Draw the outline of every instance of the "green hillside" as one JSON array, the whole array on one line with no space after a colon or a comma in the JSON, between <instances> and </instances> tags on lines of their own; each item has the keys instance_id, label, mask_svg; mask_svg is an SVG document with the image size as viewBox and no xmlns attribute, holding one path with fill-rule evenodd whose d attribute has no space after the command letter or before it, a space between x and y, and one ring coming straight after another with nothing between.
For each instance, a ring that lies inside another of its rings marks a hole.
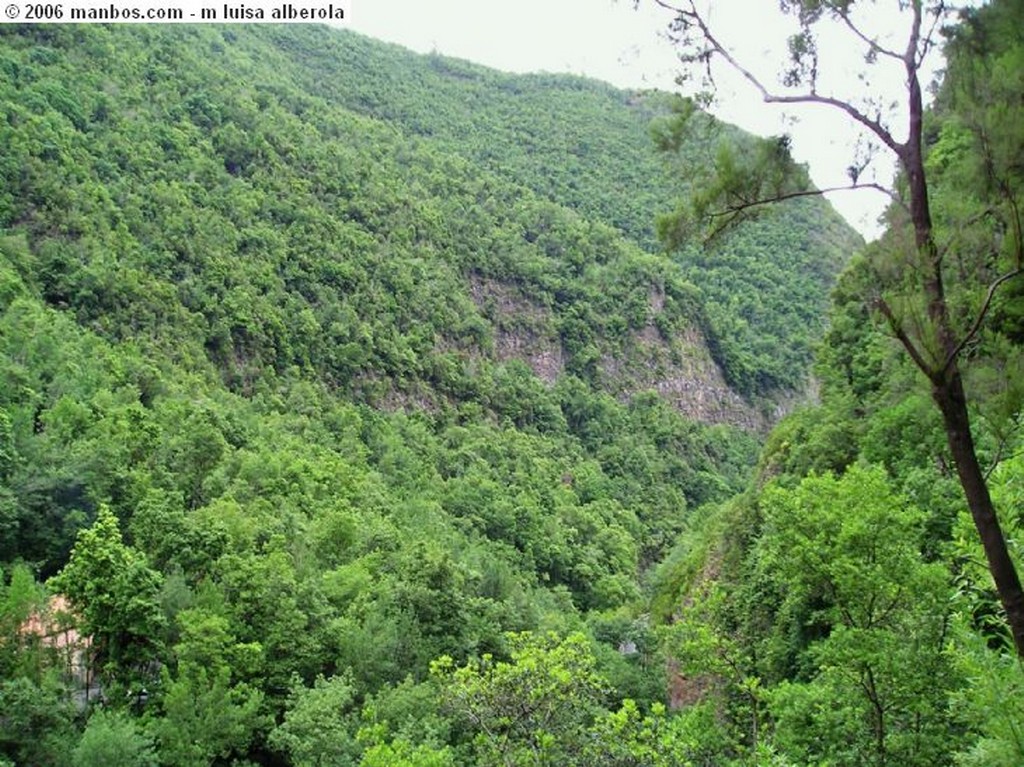
<instances>
[{"instance_id":1,"label":"green hillside","mask_svg":"<svg viewBox=\"0 0 1024 767\"><path fill-rule=\"evenodd\" d=\"M674 102L664 93L622 91L596 81L562 75L514 76L440 56L419 56L357 36L320 30L315 45L297 45L287 28L261 27L258 31L291 55L279 64L290 80L355 112L382 119L448 153L453 153L588 218L613 226L647 252L662 252L655 231L655 218L674 209L676 200L704 178L703 169L713 163L720 141L737 135L735 129L706 122L688 134L670 158L653 142ZM683 276L700 290L705 311L699 318L715 359L732 388L747 397L803 387L826 305L825 298L837 272L862 242L822 200L798 200L767 213L760 227L748 227L722 238L708 256L686 247L671 255Z\"/></svg>"},{"instance_id":2,"label":"green hillside","mask_svg":"<svg viewBox=\"0 0 1024 767\"><path fill-rule=\"evenodd\" d=\"M543 676L544 719L572 731L601 719L609 732L555 761L589 763L615 739L616 716L663 723L666 662L647 611L648 575L688 524L691 509L725 500L746 486L775 398L803 386L828 287L857 239L825 205L809 203L772 213L706 251L661 252L651 234L656 215L688 188L687 169L710 146L705 133L671 157L656 154L647 126L667 111L663 96L625 93L574 77L513 77L318 27L0 27L0 705L0 757L16 764L110 764L111 743L133 764L470 764L484 758L458 701L477 700L484 676L515 704L520 666ZM91 664L108 706L83 709L84 692L49 643L24 627L46 602L42 583L68 598L95 649ZM571 707L560 697L567 679L580 682Z\"/></svg>"},{"instance_id":3,"label":"green hillside","mask_svg":"<svg viewBox=\"0 0 1024 767\"><path fill-rule=\"evenodd\" d=\"M150 294L150 281L173 282L187 313L204 324L204 346L240 380L252 375L242 368L310 366L345 387L366 368L402 383L457 376L459 365L436 349L435 337L486 353L495 342L494 326L520 319L565 355L564 368L614 392L615 382L597 381L598 359L623 355L623 340L652 322L667 331L697 324L729 386L746 397L802 386L828 285L857 242L822 205L812 202L772 216L768 248L741 235L720 247L712 263L682 252L678 269L661 258L644 259L639 251L657 252L651 234L653 221L686 187L686 169L657 156L645 129L660 100L573 78L515 78L441 58L416 56L351 35L319 29L261 27L243 35L233 30L137 31L139 55L115 55L108 40L67 40L68 59L9 62L16 109L55 112L36 138L60 153L46 162L44 149L11 137L3 220L29 230L46 209L61 213L43 224L48 238L94 241L135 278L116 289ZM487 308L470 303L466 283L470 274L513 286L537 308L528 318L474 317ZM257 296L242 295L240 286L206 284L206 260L241 260L279 274L238 276L240 284L263 280ZM399 308L412 314L382 328L370 316L381 307L374 290L384 291L384 303L405 290L419 291ZM386 271L406 256L430 273L402 289ZM328 257L309 265L294 257L285 276L279 262L303 248L295 239L314 240ZM314 313L301 339L284 329L281 316L301 314L305 307ZM356 274L310 274L342 256ZM343 289L359 322L321 294ZM58 300L82 293L71 283L44 287ZM258 309L256 323L226 314L241 303ZM54 254L60 272L71 271L81 256ZM124 222L132 242L114 241L106 231ZM682 155L698 161L703 140ZM74 308L109 316L111 306ZM651 290L670 298L651 309ZM35 165L42 161L48 175L37 184ZM119 186L148 187L121 198ZM432 380L442 393L460 383ZM72 75L82 97L67 91ZM46 184L61 186L60 194L47 195ZM135 305L134 295L108 301ZM32 195L44 197L26 216ZM98 184L112 199L96 199ZM71 38L95 33L63 31ZM143 260L127 251L145 249Z\"/></svg>"}]
</instances>

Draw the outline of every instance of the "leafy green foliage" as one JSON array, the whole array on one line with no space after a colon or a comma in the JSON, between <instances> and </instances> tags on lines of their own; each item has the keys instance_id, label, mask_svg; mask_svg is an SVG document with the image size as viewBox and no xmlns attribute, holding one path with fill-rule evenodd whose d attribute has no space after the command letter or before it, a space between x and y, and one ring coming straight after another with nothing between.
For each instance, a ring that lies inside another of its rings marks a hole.
<instances>
[{"instance_id":1,"label":"leafy green foliage","mask_svg":"<svg viewBox=\"0 0 1024 767\"><path fill-rule=\"evenodd\" d=\"M367 748L359 764L363 767L450 767L455 764L451 751L446 748L438 749L425 745L413 745L403 740L395 740L390 743L382 744L375 744Z\"/></svg>"},{"instance_id":2,"label":"leafy green foliage","mask_svg":"<svg viewBox=\"0 0 1024 767\"><path fill-rule=\"evenodd\" d=\"M672 624L662 630L679 671L672 682L678 696L716 704L732 740L719 747L718 759L783 764L1011 764L1020 759L1019 667L974 524L968 513L945 430L919 372L879 322L872 299L889 279L900 321L927 316L919 291L922 261L904 258L912 250L900 212L893 210L889 236L850 263L833 293L829 328L815 367L821 401L796 411L772 431L762 452L758 480L745 496L695 514L654 578L656 617ZM1019 18L1017 4L996 2L965 13L960 26L950 30L950 67L925 131L931 198L946 271L945 296L956 332L972 334L961 353L975 440L1013 560L1020 566L1020 401L1016 375L1021 348L1011 311L999 308L1016 300L1018 163L1009 157L1020 138L1012 117L1018 100L990 79L1000 70L1011 85L1018 80ZM789 3L793 13L824 14L846 11L851 3ZM810 38L794 41L797 57L809 53ZM927 339L927 321L914 330Z\"/></svg>"},{"instance_id":3,"label":"leafy green foliage","mask_svg":"<svg viewBox=\"0 0 1024 767\"><path fill-rule=\"evenodd\" d=\"M806 170L791 160L787 137L755 139L712 121L692 108L677 109L662 129L682 137L703 136L703 151L696 154L679 139L661 141L662 150L679 156L679 168L689 176L686 201L658 218L658 235L704 298L700 321L715 357L731 386L749 396L799 388L813 357L815 344L824 328L820 320L827 308L827 294L842 267L864 243L847 232L840 218L820 200L799 195L810 188ZM778 205L764 205L762 200L781 199Z\"/></svg>"},{"instance_id":4,"label":"leafy green foliage","mask_svg":"<svg viewBox=\"0 0 1024 767\"><path fill-rule=\"evenodd\" d=\"M172 674L165 669L163 675L162 717L156 724L161 760L172 765L210 764L234 754L244 754L256 730L266 725L261 712L262 692L237 678L251 670L261 651L261 647L236 643L225 618L198 609L183 612L177 617L182 629L180 642L174 647L176 671Z\"/></svg>"},{"instance_id":5,"label":"leafy green foliage","mask_svg":"<svg viewBox=\"0 0 1024 767\"><path fill-rule=\"evenodd\" d=\"M114 711L99 710L91 715L81 738L72 755L71 764L75 767L154 767L158 764L151 740L143 734L133 720L122 713Z\"/></svg>"},{"instance_id":6,"label":"leafy green foliage","mask_svg":"<svg viewBox=\"0 0 1024 767\"><path fill-rule=\"evenodd\" d=\"M625 698L616 711L606 707L607 681L598 673L591 645L581 633L564 637L523 633L509 636L510 660L501 662L488 655L461 667L455 667L450 657L441 657L431 668L441 689L445 708L467 727L472 738L472 764L573 765L601 765L605 767L662 766L681 764L714 765L724 743L715 733L714 712L711 706L698 706L678 716L670 715L662 703L654 703L646 713L633 699Z\"/></svg>"},{"instance_id":7,"label":"leafy green foliage","mask_svg":"<svg viewBox=\"0 0 1024 767\"><path fill-rule=\"evenodd\" d=\"M800 759L828 758L838 764L883 764L893 758L902 764L935 764L949 749L945 696L957 682L943 653L949 616L945 568L940 563L923 564L919 554L922 514L892 493L883 472L853 467L841 478L809 476L794 490L768 490L763 497L765 524L757 563L787 586L781 613L802 614L824 635L807 648L813 676L808 682L789 682L773 691L770 707L776 719L776 742Z\"/></svg>"},{"instance_id":8,"label":"leafy green foliage","mask_svg":"<svg viewBox=\"0 0 1024 767\"><path fill-rule=\"evenodd\" d=\"M812 201L796 199L784 204L785 218L778 212L765 214L703 248L684 247L678 257L685 273L699 288L707 303L703 321L712 351L732 386L748 395L798 388L813 358L814 346L824 329L821 319L827 308L827 293L838 273L860 243L842 237L842 224L830 217L823 217ZM799 235L805 227L814 233L805 240Z\"/></svg>"},{"instance_id":9,"label":"leafy green foliage","mask_svg":"<svg viewBox=\"0 0 1024 767\"><path fill-rule=\"evenodd\" d=\"M978 635L965 634L961 639L965 650L956 658L961 671L969 682L954 702L980 736L958 755L958 763L967 767L986 765L993 767L1006 767L1019 763L1024 754L1024 741L1020 728L1022 713L1020 703L1024 680L1021 664L1007 652L992 652Z\"/></svg>"},{"instance_id":10,"label":"leafy green foliage","mask_svg":"<svg viewBox=\"0 0 1024 767\"><path fill-rule=\"evenodd\" d=\"M123 684L130 684L145 675L148 664L158 656L163 623L156 596L160 586L160 575L148 567L145 556L123 543L117 520L108 508L102 507L93 526L80 532L67 566L47 584L68 598L73 609L81 615L83 633L93 638L100 668L107 670L112 678Z\"/></svg>"},{"instance_id":11,"label":"leafy green foliage","mask_svg":"<svg viewBox=\"0 0 1024 767\"><path fill-rule=\"evenodd\" d=\"M10 759L12 764L29 764L52 767L65 764L66 755L74 748L75 736L72 723L73 710L63 694L63 688L54 674L46 674L38 683L24 675L0 680L0 706L5 713L0 720L0 755Z\"/></svg>"},{"instance_id":12,"label":"leafy green foliage","mask_svg":"<svg viewBox=\"0 0 1024 767\"><path fill-rule=\"evenodd\" d=\"M475 745L480 764L564 764L577 763L586 730L599 708L605 685L595 671L595 662L583 635L574 634L561 641L554 635L536 638L526 634L509 636L511 658L509 662L496 661L486 654L476 663L456 669L450 657L442 657L431 666L444 690L446 704L457 716L466 720L477 734Z\"/></svg>"},{"instance_id":13,"label":"leafy green foliage","mask_svg":"<svg viewBox=\"0 0 1024 767\"><path fill-rule=\"evenodd\" d=\"M305 688L297 678L284 720L271 734L270 745L288 755L292 764L299 766L322 766L351 764L356 750L350 723L345 720L353 707L355 690L351 680L343 676L327 679L318 675L312 688Z\"/></svg>"},{"instance_id":14,"label":"leafy green foliage","mask_svg":"<svg viewBox=\"0 0 1024 767\"><path fill-rule=\"evenodd\" d=\"M0 676L9 679L21 674L31 675L37 648L31 647L37 639L21 629L34 613L39 615L45 603L45 592L36 581L30 569L23 564L16 564L10 570L9 583L5 574L0 575Z\"/></svg>"},{"instance_id":15,"label":"leafy green foliage","mask_svg":"<svg viewBox=\"0 0 1024 767\"><path fill-rule=\"evenodd\" d=\"M34 765L63 763L467 765L505 757L561 764L710 764L733 748L733 729L708 736L718 712L709 704L675 716L662 707L666 664L646 614L645 575L685 527L690 510L741 490L754 462L757 438L731 425L694 422L649 390L672 378L731 397L714 364L737 390L751 396L800 385L819 300L851 237L820 206L750 225L721 272L656 252L652 217L699 162L704 140L677 143L679 167L652 151L645 128L666 110L658 94L629 94L571 76L509 77L436 56L416 57L335 29L4 27L0 40L0 417L0 562L10 578L0 596L3 758ZM42 601L38 577L70 600L74 627L91 638L107 708L74 716L81 681L56 677L46 643L19 634L25 616ZM482 735L468 711L494 724L524 701L535 706L531 724L508 722L497 740ZM811 271L793 321L776 278ZM775 339L760 345L755 328L770 328Z\"/></svg>"}]
</instances>

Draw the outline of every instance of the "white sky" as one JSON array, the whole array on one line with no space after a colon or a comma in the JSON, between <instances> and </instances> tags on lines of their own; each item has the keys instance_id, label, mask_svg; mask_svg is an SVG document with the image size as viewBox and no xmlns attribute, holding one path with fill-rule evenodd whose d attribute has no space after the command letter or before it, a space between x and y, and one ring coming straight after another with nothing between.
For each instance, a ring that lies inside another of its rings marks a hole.
<instances>
[{"instance_id":1,"label":"white sky","mask_svg":"<svg viewBox=\"0 0 1024 767\"><path fill-rule=\"evenodd\" d=\"M680 69L674 48L665 35L671 15L646 0L634 11L632 0L354 0L345 27L422 52L434 51L510 72L569 72L598 78L624 88L652 88L679 90L674 81ZM819 188L844 184L858 133L849 119L824 107L804 107L787 114L781 109L764 105L758 93L737 78L718 76L719 104L714 111L722 118L760 135L792 133L796 158L807 163ZM721 39L772 86L778 66L765 63L766 57L784 55L787 31L775 0L704 0L712 6L711 17ZM851 36L845 33L823 46L822 71L839 72L839 79L823 85L834 85L836 94L866 92L889 99L901 97L903 69L892 61L878 65L867 84L856 79L862 60L858 51L845 47ZM877 219L887 199L877 192L861 191L835 194L829 198L840 212L869 239L878 235ZM873 34L885 35L887 26L900 30L896 0L883 0L862 23ZM892 175L890 158L881 156L877 164L877 180L888 184ZM897 39L891 45L902 49L904 43Z\"/></svg>"}]
</instances>

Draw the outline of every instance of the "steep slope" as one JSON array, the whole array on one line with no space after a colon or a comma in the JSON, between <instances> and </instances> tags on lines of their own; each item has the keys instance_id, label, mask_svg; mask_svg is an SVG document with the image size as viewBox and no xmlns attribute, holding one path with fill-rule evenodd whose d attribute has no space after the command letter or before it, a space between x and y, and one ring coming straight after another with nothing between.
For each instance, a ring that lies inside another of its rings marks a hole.
<instances>
[{"instance_id":1,"label":"steep slope","mask_svg":"<svg viewBox=\"0 0 1024 767\"><path fill-rule=\"evenodd\" d=\"M311 81L308 58L358 44L418 66L429 60L321 29L49 26L0 28L0 499L0 708L33 718L0 717L0 754L16 763L60 765L85 736L156 744L162 764L299 762L314 736L302 732L303 702L323 701L334 743L352 764L372 748L356 734L380 710L373 736L389 740L402 721L433 743L457 724L439 706L429 667L437 657L508 656L511 631L583 631L608 683L608 701L631 697L648 706L662 695L663 670L640 598L646 573L686 524L690 508L729 497L744 485L755 455L754 427L762 415L730 387L704 337L711 325L705 298L674 260L645 250L631 223L599 221L589 199L611 207L632 193L578 166L582 194L575 202L540 184L546 173L509 134L491 148L523 163L507 170L466 150L473 143L348 104ZM70 598L110 701L144 688L133 709L94 716L84 736L48 650L20 628L43 600L34 579L55 577L50 586ZM551 114L573 89L640 135L635 109L607 88L573 79L525 80L519 86ZM601 151L579 158L600 167Z\"/></svg>"},{"instance_id":2,"label":"steep slope","mask_svg":"<svg viewBox=\"0 0 1024 767\"><path fill-rule=\"evenodd\" d=\"M172 507L193 511L217 503L229 491L219 473L233 474L253 431L232 426L233 419L276 419L283 408L295 407L321 429L332 407L356 407L391 429L388 412L405 410L429 425L431 435L416 461L447 463L460 440L447 431L471 426L487 434L533 434L549 451L596 462L590 469L560 463L559 477L604 475L613 481L594 497L615 497L642 523L629 532L628 580L657 555L683 521L683 509L734 489L750 462L751 439L733 429L699 427L642 392L659 381L653 374L633 381L615 368L638 356L718 374L700 337L701 300L669 260L644 252L617 232L377 118L356 114L300 88L288 78L288 51L246 30L201 28L7 27L2 32L2 197L0 201L7 323L2 403L11 441L5 465L3 557L34 561L46 574L61 566L76 531L106 503L128 522L155 486L173 495ZM719 377L716 391L697 400L703 419L754 423L745 402L724 414L714 398L737 401ZM521 527L507 520L482 523L482 535L528 550ZM188 412L189 391L202 406L185 420L180 441L171 420L150 421L149 411ZM357 438L381 462L388 453L371 430ZM103 347L101 371L77 361L94 344ZM312 48L322 31L297 30L293 42ZM482 497L464 516L489 515L490 502ZM437 482L424 478L422 491L438 502ZM377 467L400 484L401 467ZM578 522L599 538L604 525ZM137 446L131 422L149 436ZM532 553L517 566L535 572ZM637 396L616 401L606 391ZM167 454L156 444L180 445Z\"/></svg>"},{"instance_id":3,"label":"steep slope","mask_svg":"<svg viewBox=\"0 0 1024 767\"><path fill-rule=\"evenodd\" d=\"M682 272L663 259L644 256L624 235L647 245L654 195L624 192L652 176L668 197L667 164L658 162L641 128L651 112L624 104L625 94L583 80L517 81L481 70L477 90L492 96L475 110L453 63L441 68L447 88L411 77L431 60L323 30L296 32L270 28L253 35L211 31L134 31L146 54L113 58L112 41L96 33L54 33L76 49L60 67L48 68L42 48L31 68L10 65L13 102L57 111L65 122L41 124L37 141L51 141L48 151L12 136L7 178L12 202L5 219L30 230L42 218L34 248L49 253L47 293L54 301L70 300L81 318L118 326L118 306L138 314L141 297L177 292L186 338L220 363L235 387L247 387L263 367L314 369L329 381L384 403L410 396L423 406L471 396L474 358L509 359L511 349L524 349L524 361L549 381L565 370L621 395L647 387L669 391L682 413L702 420L757 427L764 419L724 385L716 363L732 386L750 371L730 362L732 346L750 343L750 330L731 322L743 307L723 311L681 280ZM792 233L776 249L822 262L798 306L811 310L823 296L835 259L821 243L794 248ZM574 125L588 125L595 146L567 171L558 141L524 140L525 127L555 138ZM789 385L797 385L814 323L802 315L799 322L766 322L778 340L795 328ZM312 51L392 76L404 89L357 73L350 80L303 66ZM586 218L627 202L622 234ZM527 294L533 308L524 315L488 293ZM707 272L746 274L751 259L740 257ZM634 381L613 372L655 363L654 370ZM789 279L807 272L799 258L781 271ZM68 90L71 76L88 87L82 101ZM368 108L367 91L399 106ZM708 284L714 297L733 286L727 278ZM580 187L579 194L545 182L560 177ZM107 189L108 200L91 199L98 183L122 189ZM303 330L290 333L285 317L302 317ZM374 116L363 117L335 106L339 100ZM791 232L810 240L814 220ZM79 278L111 283L82 291ZM483 133L497 161L480 154ZM772 318L786 314L788 304L775 300ZM82 250L102 249L106 267ZM456 130L459 114L471 116L468 129ZM122 271L117 280L95 273L106 268ZM787 383L768 377L760 392ZM318 251L339 264L312 263ZM331 84L301 90L302 79ZM639 355L631 354L641 336L649 341ZM417 275L402 286L394 271ZM408 257L413 272L395 266ZM612 114L599 125L587 117ZM27 206L34 195L44 208Z\"/></svg>"},{"instance_id":4,"label":"steep slope","mask_svg":"<svg viewBox=\"0 0 1024 767\"><path fill-rule=\"evenodd\" d=\"M44 262L39 275L47 299L73 309L82 322L102 324L110 334L137 333L218 362L232 387L245 391L264 370L298 368L379 403L409 396L426 407L485 396L474 391L476 359L508 357L492 350L507 328L527 323L527 317L473 299L473 276L529 297L535 331L559 348L560 370L595 379L598 358L622 355L631 330L640 330L661 315L664 327L688 327L700 313L699 300L668 262L647 256L602 223L590 222L518 185L396 130L394 125L343 110L290 84L268 43L252 52L229 41L234 32L149 30L133 30L134 46L101 32L63 31L33 50L33 33L8 39L33 61L28 67L11 61L6 223L24 231ZM177 296L172 316L147 306L155 296ZM656 311L647 301L652 287L670 297ZM115 38L129 53L114 56ZM71 96L72 78L84 96ZM53 53L67 45L67 59Z\"/></svg>"},{"instance_id":5,"label":"steep slope","mask_svg":"<svg viewBox=\"0 0 1024 767\"><path fill-rule=\"evenodd\" d=\"M671 153L659 152L650 137L670 134L672 99L663 93L622 91L599 82L565 75L513 76L437 55L420 56L352 34L333 34L321 29L314 46L299 44L287 29L264 27L259 32L290 53L280 64L295 82L351 110L388 121L407 135L429 139L432 145L465 158L591 220L607 222L648 252L662 252L653 227L657 217L671 210L714 161L721 142L743 137L732 127L696 119ZM826 203L816 199L795 201L766 212L760 221L738 229L706 248L690 243L671 255L687 280L698 287L704 309L699 319L715 360L730 387L747 398L802 388L827 305L827 294L840 268L864 243ZM708 379L701 378L720 415L735 411L735 404ZM687 377L686 369L670 371L659 380L659 389L678 389L671 380ZM704 417L708 412L697 405L689 412ZM680 405L693 398L675 397Z\"/></svg>"},{"instance_id":6,"label":"steep slope","mask_svg":"<svg viewBox=\"0 0 1024 767\"><path fill-rule=\"evenodd\" d=\"M1009 601L1006 571L1022 572L1024 518L1024 335L1022 331L1024 156L1024 4L995 0L965 12L945 32L946 69L923 120L923 176L913 193L903 181L896 185L886 233L846 267L833 294L829 329L817 357L821 401L793 413L774 428L765 444L757 476L745 494L699 513L655 576L654 612L674 627L666 632L680 672L672 687L678 702L713 701L721 728L734 727L737 764L769 750L784 764L1013 766L1024 762L1021 649ZM963 374L964 427L948 417L942 388ZM908 214L912 200L930 207L929 236L940 258L914 240L922 220ZM984 474L980 490L964 467L963 428ZM998 525L976 513L979 491L992 501ZM935 343L934 337L961 339L953 355ZM1009 562L992 557L1002 537ZM944 366L940 377L928 365L935 354ZM729 763L724 752L712 763Z\"/></svg>"}]
</instances>

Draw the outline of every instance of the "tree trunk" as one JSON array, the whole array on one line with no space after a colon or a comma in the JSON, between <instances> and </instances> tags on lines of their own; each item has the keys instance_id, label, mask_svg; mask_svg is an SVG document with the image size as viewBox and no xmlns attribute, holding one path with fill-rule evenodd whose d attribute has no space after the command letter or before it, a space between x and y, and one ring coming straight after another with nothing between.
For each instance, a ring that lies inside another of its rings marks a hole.
<instances>
[{"instance_id":1,"label":"tree trunk","mask_svg":"<svg viewBox=\"0 0 1024 767\"><path fill-rule=\"evenodd\" d=\"M975 451L964 390L958 367L955 360L941 380L933 379L932 396L942 414L948 443L966 499L983 546L987 562L1008 622L1018 656L1024 658L1024 591L1009 553L988 488Z\"/></svg>"},{"instance_id":2,"label":"tree trunk","mask_svg":"<svg viewBox=\"0 0 1024 767\"><path fill-rule=\"evenodd\" d=\"M984 550L989 569L1005 612L1018 657L1024 658L1024 594L1016 568L1011 557L975 450L964 388L957 360L959 348L950 318L943 280L943 260L934 241L922 142L923 106L916 55L916 30L905 61L908 75L910 131L908 138L898 155L907 177L910 195L910 213L918 253L928 271L922 286L927 302L926 311L936 334L938 353L930 364L926 358L927 343L915 354L914 344L903 333L899 337L917 365L931 380L933 398L942 414L947 440L963 491ZM921 7L919 1L915 5L915 29L919 25Z\"/></svg>"}]
</instances>

